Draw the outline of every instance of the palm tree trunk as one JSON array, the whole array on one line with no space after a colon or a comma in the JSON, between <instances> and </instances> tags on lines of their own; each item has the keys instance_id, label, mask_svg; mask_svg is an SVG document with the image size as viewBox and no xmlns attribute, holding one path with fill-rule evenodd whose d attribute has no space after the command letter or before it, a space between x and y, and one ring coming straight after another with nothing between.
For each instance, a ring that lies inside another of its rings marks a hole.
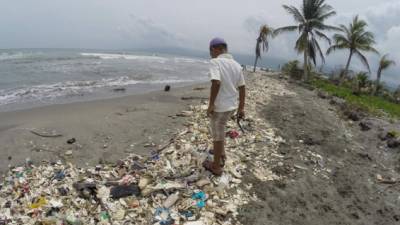
<instances>
[{"instance_id":1,"label":"palm tree trunk","mask_svg":"<svg viewBox=\"0 0 400 225\"><path fill-rule=\"evenodd\" d=\"M258 58L256 55L254 66L253 72L256 72L256 68L259 56Z\"/></svg>"},{"instance_id":2,"label":"palm tree trunk","mask_svg":"<svg viewBox=\"0 0 400 225\"><path fill-rule=\"evenodd\" d=\"M306 46L306 49L304 51L304 63L303 67L304 67L303 81L306 82L308 81L308 49Z\"/></svg>"},{"instance_id":3,"label":"palm tree trunk","mask_svg":"<svg viewBox=\"0 0 400 225\"><path fill-rule=\"evenodd\" d=\"M377 74L377 76L376 85L374 93L374 95L378 95L379 91L379 87L381 78L381 73L382 71L380 67Z\"/></svg>"},{"instance_id":4,"label":"palm tree trunk","mask_svg":"<svg viewBox=\"0 0 400 225\"><path fill-rule=\"evenodd\" d=\"M342 84L343 79L348 75L349 68L351 61L353 53L353 50L350 50L350 52L347 62L345 69L340 76L340 81Z\"/></svg>"}]
</instances>

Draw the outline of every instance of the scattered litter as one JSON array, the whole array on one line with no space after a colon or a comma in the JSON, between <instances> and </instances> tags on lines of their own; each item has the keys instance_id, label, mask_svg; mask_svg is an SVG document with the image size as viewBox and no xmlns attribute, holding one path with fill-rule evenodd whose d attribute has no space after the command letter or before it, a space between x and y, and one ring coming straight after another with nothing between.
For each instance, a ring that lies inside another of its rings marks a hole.
<instances>
[{"instance_id":1,"label":"scattered litter","mask_svg":"<svg viewBox=\"0 0 400 225\"><path fill-rule=\"evenodd\" d=\"M376 176L377 180L379 183L388 184L396 184L398 181L393 178L384 178L382 175L378 174Z\"/></svg>"},{"instance_id":2,"label":"scattered litter","mask_svg":"<svg viewBox=\"0 0 400 225\"><path fill-rule=\"evenodd\" d=\"M61 134L60 134L53 130L51 131L42 131L30 130L31 133L41 137L47 137L45 138L56 137L60 137L63 135Z\"/></svg>"},{"instance_id":3,"label":"scattered litter","mask_svg":"<svg viewBox=\"0 0 400 225\"><path fill-rule=\"evenodd\" d=\"M239 137L240 134L235 130L232 130L227 133L227 134L231 139L235 139Z\"/></svg>"},{"instance_id":4,"label":"scattered litter","mask_svg":"<svg viewBox=\"0 0 400 225\"><path fill-rule=\"evenodd\" d=\"M117 199L129 196L139 196L140 192L140 191L137 185L136 184L132 184L130 185L119 185L111 188L110 193L110 197L116 199Z\"/></svg>"},{"instance_id":5,"label":"scattered litter","mask_svg":"<svg viewBox=\"0 0 400 225\"><path fill-rule=\"evenodd\" d=\"M188 222L187 222L183 225L203 225L205 224L201 221L190 221Z\"/></svg>"},{"instance_id":6,"label":"scattered litter","mask_svg":"<svg viewBox=\"0 0 400 225\"><path fill-rule=\"evenodd\" d=\"M67 156L71 156L73 154L72 150L69 150L65 152L66 157Z\"/></svg>"},{"instance_id":7,"label":"scattered litter","mask_svg":"<svg viewBox=\"0 0 400 225\"><path fill-rule=\"evenodd\" d=\"M163 203L164 208L170 208L172 206L178 201L179 197L179 192L175 192L177 193L172 194L165 200L164 205Z\"/></svg>"},{"instance_id":8,"label":"scattered litter","mask_svg":"<svg viewBox=\"0 0 400 225\"><path fill-rule=\"evenodd\" d=\"M157 208L155 214L155 219L157 223L158 221L160 225L171 225L175 222L174 221L171 216L170 213L169 209L163 208Z\"/></svg>"},{"instance_id":9,"label":"scattered litter","mask_svg":"<svg viewBox=\"0 0 400 225\"><path fill-rule=\"evenodd\" d=\"M209 98L203 97L194 96L190 96L188 97L181 97L182 100L206 100Z\"/></svg>"},{"instance_id":10,"label":"scattered litter","mask_svg":"<svg viewBox=\"0 0 400 225\"><path fill-rule=\"evenodd\" d=\"M205 207L206 203L205 205L206 198L207 200L207 195L202 191L195 193L192 195L192 199L195 200L197 200L196 205L198 208L202 208Z\"/></svg>"},{"instance_id":11,"label":"scattered litter","mask_svg":"<svg viewBox=\"0 0 400 225\"><path fill-rule=\"evenodd\" d=\"M54 180L55 179L59 181L63 180L65 177L65 173L62 171L57 171L54 176Z\"/></svg>"},{"instance_id":12,"label":"scattered litter","mask_svg":"<svg viewBox=\"0 0 400 225\"><path fill-rule=\"evenodd\" d=\"M183 111L180 113L176 114L176 116L185 117L189 117L193 115L193 111Z\"/></svg>"},{"instance_id":13,"label":"scattered litter","mask_svg":"<svg viewBox=\"0 0 400 225\"><path fill-rule=\"evenodd\" d=\"M145 146L152 150L150 156L142 157L133 153L114 164L104 164L86 168L79 168L69 163L56 163L44 162L37 166L27 162L23 166L11 168L0 184L0 224L75 224L132 224L183 225L239 224L236 218L240 207L255 197L249 193L251 186L241 182L246 171L262 181L278 180L282 178L272 172L270 163L271 158L281 160L276 151L280 143L285 141L275 134L275 130L256 114L257 102L269 101L270 95L289 95L294 94L277 85L276 87L249 90L245 119L242 124L247 135L241 135L233 129L237 128L236 121L230 120L227 126L231 133L226 140L226 158L224 171L221 177L216 177L204 170L201 164L209 155L208 150L213 141L208 130L209 119L206 115L207 102L189 108L177 115L186 118L186 128L179 132L164 145L158 147L150 140ZM70 150L63 153L68 157L74 153ZM266 82L261 81L255 85L265 86ZM52 132L40 135L58 135Z\"/></svg>"},{"instance_id":14,"label":"scattered litter","mask_svg":"<svg viewBox=\"0 0 400 225\"><path fill-rule=\"evenodd\" d=\"M72 144L76 142L76 139L74 138L69 139L67 140L67 144Z\"/></svg>"},{"instance_id":15,"label":"scattered litter","mask_svg":"<svg viewBox=\"0 0 400 225\"><path fill-rule=\"evenodd\" d=\"M125 92L126 90L126 88L120 87L119 88L115 88L111 90L114 92Z\"/></svg>"}]
</instances>

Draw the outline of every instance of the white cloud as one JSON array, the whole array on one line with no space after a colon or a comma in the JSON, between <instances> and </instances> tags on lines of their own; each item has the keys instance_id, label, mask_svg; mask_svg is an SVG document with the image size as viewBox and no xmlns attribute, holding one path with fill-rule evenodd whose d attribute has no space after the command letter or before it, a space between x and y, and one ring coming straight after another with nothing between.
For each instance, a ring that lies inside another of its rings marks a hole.
<instances>
[{"instance_id":1,"label":"white cloud","mask_svg":"<svg viewBox=\"0 0 400 225\"><path fill-rule=\"evenodd\" d=\"M274 27L293 24L293 19L282 9L282 4L300 6L301 0L255 0L243 1L221 0L217 1L211 0L194 1L180 0L161 1L157 0L115 0L111 1L99 0L51 0L17 1L0 0L2 7L0 18L1 35L0 42L0 48L31 47L63 47L98 48L140 48L164 46L174 46L202 50L207 50L208 41L215 36L222 36L229 42L231 51L240 53L253 54L256 36L259 25L266 23ZM354 15L359 14L369 22L371 30L376 33L378 42L377 47L383 52L388 53L399 62L397 67L387 73L394 78L394 71L400 72L400 48L398 42L398 28L400 24L400 0L327 0L336 10L338 15L327 23L334 24L338 22L348 24ZM269 57L291 59L300 57L293 49L297 34L291 35L283 35L271 41L271 50L267 53ZM333 66L345 63L347 52L341 52L326 58L327 62ZM378 57L370 56L371 63L375 70ZM354 68L362 68L357 59L354 59Z\"/></svg>"},{"instance_id":2,"label":"white cloud","mask_svg":"<svg viewBox=\"0 0 400 225\"><path fill-rule=\"evenodd\" d=\"M132 14L129 19L130 23L118 27L117 30L127 41L131 41L135 47L144 46L148 48L167 47L175 46L176 47L184 47L185 45L186 39L184 35L170 31L163 24L154 22L151 18L143 18L136 16Z\"/></svg>"}]
</instances>

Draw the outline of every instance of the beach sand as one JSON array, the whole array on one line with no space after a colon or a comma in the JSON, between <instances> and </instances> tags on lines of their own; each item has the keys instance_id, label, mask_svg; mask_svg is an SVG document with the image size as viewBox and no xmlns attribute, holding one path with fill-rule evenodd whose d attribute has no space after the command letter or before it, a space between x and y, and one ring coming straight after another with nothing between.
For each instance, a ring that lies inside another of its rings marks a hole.
<instances>
[{"instance_id":1,"label":"beach sand","mask_svg":"<svg viewBox=\"0 0 400 225\"><path fill-rule=\"evenodd\" d=\"M202 98L206 98L208 94L208 84L200 84L181 88L172 87L170 92L161 91L118 98L48 106L18 111L0 113L0 141L1 145L0 172L6 171L9 165L15 166L24 163L28 157L35 163L45 160L54 161L65 159L80 166L95 165L101 162L114 162L130 153L135 153L145 155L151 153L152 147L144 146L153 143L158 145L169 140L173 134L178 129L183 126L183 118L174 116L192 104L199 104ZM41 134L52 132L63 135L59 137L41 137L31 132L33 130ZM66 142L74 137L77 141L71 145ZM191 100L182 100L181 97L196 97ZM69 157L65 155L73 152Z\"/></svg>"},{"instance_id":2,"label":"beach sand","mask_svg":"<svg viewBox=\"0 0 400 225\"><path fill-rule=\"evenodd\" d=\"M217 192L220 182L202 170L199 153L207 149L209 138L204 128L209 124L199 100L182 101L181 96L208 96L208 90L194 91L192 87L173 89L170 93L161 92L100 101L51 106L23 111L0 114L0 141L3 150L0 164L4 170L7 164L18 165L30 156L34 161L65 159L80 165L96 165L100 159L114 162L130 153L148 154L152 148L143 147L148 143L162 144L174 136L175 131L187 124L186 129L191 131L180 137L178 141L183 147L173 146L162 154L158 160L146 160L146 173L151 174L156 186L162 180L186 182L185 169L193 170L213 182L202 189L210 196L210 201L200 214L203 218L209 216L213 220L219 220L228 224L261 225L286 224L290 225L351 224L398 224L400 220L399 194L400 147L392 149L387 147L387 142L377 137L384 131L399 130L400 122L368 116L360 121L371 123L371 130L361 130L359 122L351 121L344 116L341 107L331 103L330 98L321 98L317 91L311 90L279 73L261 73L247 73L247 94L246 112L247 120L246 133L235 139L226 139L227 162L225 172L229 186L223 194ZM55 129L62 137L43 138L31 133L28 129ZM157 199L161 192L150 197L140 197L146 202L153 202L145 211L152 218L156 207L160 205ZM189 104L197 106L191 108L192 116L185 118L169 118L187 108ZM222 200L219 209L229 207L229 213L214 210L216 199ZM190 193L198 187L191 185L183 187L183 192ZM21 190L4 187L2 197L10 195L8 190ZM65 143L74 136L78 141L71 145ZM176 179L169 176L171 171L180 175ZM189 195L185 195L179 204L184 204ZM237 129L236 124L231 121L230 129ZM66 151L72 151L71 157L64 157ZM42 183L40 178L29 182ZM208 87L207 83L194 87ZM43 166L35 175L43 173ZM75 181L77 176L65 180ZM13 177L17 176L19 170L15 170ZM13 156L9 162L6 156ZM181 172L175 170L184 167ZM137 214L131 218L138 219ZM100 176L97 180L106 179ZM69 198L76 193L72 192Z\"/></svg>"}]
</instances>

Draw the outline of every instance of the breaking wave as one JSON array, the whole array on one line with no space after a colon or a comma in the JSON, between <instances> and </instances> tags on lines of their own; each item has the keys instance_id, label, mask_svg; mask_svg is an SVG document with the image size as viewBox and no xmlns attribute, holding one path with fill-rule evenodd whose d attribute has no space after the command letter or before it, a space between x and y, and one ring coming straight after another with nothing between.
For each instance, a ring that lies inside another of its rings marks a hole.
<instances>
[{"instance_id":1,"label":"breaking wave","mask_svg":"<svg viewBox=\"0 0 400 225\"><path fill-rule=\"evenodd\" d=\"M0 61L12 60L19 59L29 59L44 55L40 52L3 52L1 53L0 54Z\"/></svg>"},{"instance_id":2,"label":"breaking wave","mask_svg":"<svg viewBox=\"0 0 400 225\"><path fill-rule=\"evenodd\" d=\"M96 57L100 59L106 59L104 60L111 59L119 59L136 60L155 61L162 63L166 62L167 60L167 58L156 56L135 55L127 54L115 54L97 53L82 53L79 55L83 56L92 57Z\"/></svg>"},{"instance_id":3,"label":"breaking wave","mask_svg":"<svg viewBox=\"0 0 400 225\"><path fill-rule=\"evenodd\" d=\"M191 58L179 57L169 58L158 56L153 55L153 56L140 55L124 54L118 54L112 53L114 54L102 53L80 53L81 56L88 57L94 57L100 59L107 60L118 59L135 60L146 61L150 61L164 63L168 61L169 60L171 60L176 63L200 63L207 64L210 62L207 60Z\"/></svg>"},{"instance_id":4,"label":"breaking wave","mask_svg":"<svg viewBox=\"0 0 400 225\"><path fill-rule=\"evenodd\" d=\"M67 97L82 96L86 94L91 93L95 90L100 88L104 88L125 87L131 85L143 83L150 84L177 83L191 82L194 80L165 79L167 80L148 80L144 81L134 80L126 76L122 76L124 77L103 79L95 81L68 81L45 85L40 85L4 90L0 90L0 105L5 105L15 103L23 103L35 101L46 101L55 99L59 97Z\"/></svg>"}]
</instances>

